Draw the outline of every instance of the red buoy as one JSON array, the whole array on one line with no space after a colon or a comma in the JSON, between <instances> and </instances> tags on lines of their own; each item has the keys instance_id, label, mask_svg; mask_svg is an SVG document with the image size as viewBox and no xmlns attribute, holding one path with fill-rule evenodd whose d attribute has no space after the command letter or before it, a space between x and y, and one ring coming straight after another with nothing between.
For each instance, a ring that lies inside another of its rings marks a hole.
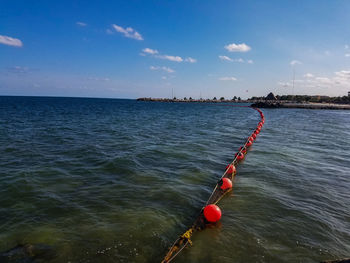
<instances>
[{"instance_id":1,"label":"red buoy","mask_svg":"<svg viewBox=\"0 0 350 263\"><path fill-rule=\"evenodd\" d=\"M222 178L224 179L220 180L219 185L220 185L220 189L224 190L232 188L232 181L228 178Z\"/></svg>"},{"instance_id":2,"label":"red buoy","mask_svg":"<svg viewBox=\"0 0 350 263\"><path fill-rule=\"evenodd\" d=\"M242 153L238 153L240 154L236 154L237 160L240 161L244 159L244 154Z\"/></svg>"},{"instance_id":3,"label":"red buoy","mask_svg":"<svg viewBox=\"0 0 350 263\"><path fill-rule=\"evenodd\" d=\"M236 172L236 169L234 165L232 164L228 164L230 165L227 165L226 169L228 174L232 174Z\"/></svg>"},{"instance_id":4,"label":"red buoy","mask_svg":"<svg viewBox=\"0 0 350 263\"><path fill-rule=\"evenodd\" d=\"M204 208L204 216L206 220L213 223L219 221L221 217L221 212L220 208L216 205L212 204L208 205Z\"/></svg>"},{"instance_id":5,"label":"red buoy","mask_svg":"<svg viewBox=\"0 0 350 263\"><path fill-rule=\"evenodd\" d=\"M242 151L243 154L246 154L247 152L247 150L242 146L241 146L238 151Z\"/></svg>"},{"instance_id":6,"label":"red buoy","mask_svg":"<svg viewBox=\"0 0 350 263\"><path fill-rule=\"evenodd\" d=\"M249 140L246 145L248 147L252 146L253 142L250 140Z\"/></svg>"},{"instance_id":7,"label":"red buoy","mask_svg":"<svg viewBox=\"0 0 350 263\"><path fill-rule=\"evenodd\" d=\"M251 137L253 137L254 141L255 140L257 135L254 133L253 133Z\"/></svg>"}]
</instances>

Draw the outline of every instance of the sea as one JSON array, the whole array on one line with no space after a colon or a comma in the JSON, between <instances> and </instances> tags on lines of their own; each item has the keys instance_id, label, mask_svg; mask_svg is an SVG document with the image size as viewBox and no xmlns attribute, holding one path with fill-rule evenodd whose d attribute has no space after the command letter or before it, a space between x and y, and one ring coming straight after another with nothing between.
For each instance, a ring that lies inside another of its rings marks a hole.
<instances>
[{"instance_id":1,"label":"sea","mask_svg":"<svg viewBox=\"0 0 350 263\"><path fill-rule=\"evenodd\" d=\"M115 99L36 97L11 97L1 96L0 102L0 262L47 262L51 263L116 262L160 262L172 244L193 222L236 152L255 128L261 116L252 108L222 106L225 104L146 102L133 100ZM192 239L193 244L182 251L172 262L313 262L350 257L350 111L340 110L280 109L262 109L265 116L265 124L243 162L238 165L233 191L218 203L223 216L217 225L195 233Z\"/></svg>"}]
</instances>

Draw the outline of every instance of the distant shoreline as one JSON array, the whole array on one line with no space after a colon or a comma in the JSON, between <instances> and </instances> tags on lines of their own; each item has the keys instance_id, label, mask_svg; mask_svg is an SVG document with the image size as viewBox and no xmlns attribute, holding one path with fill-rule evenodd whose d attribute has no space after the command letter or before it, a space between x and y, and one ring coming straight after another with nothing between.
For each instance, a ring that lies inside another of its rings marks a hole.
<instances>
[{"instance_id":1,"label":"distant shoreline","mask_svg":"<svg viewBox=\"0 0 350 263\"><path fill-rule=\"evenodd\" d=\"M162 102L172 102L191 103L232 103L232 102L237 103L252 103L251 101L245 100L228 100L222 99L224 100L206 99L179 99L161 98L138 98L137 101L143 101Z\"/></svg>"},{"instance_id":2,"label":"distant shoreline","mask_svg":"<svg viewBox=\"0 0 350 263\"><path fill-rule=\"evenodd\" d=\"M225 100L203 99L196 100L192 99L179 99L157 98L138 98L137 101L161 102L169 102L192 103L250 103L252 107L263 108L287 108L310 109L321 109L344 110L350 110L350 104L345 104L325 103L303 102L283 101L268 101L270 100L263 101L241 100Z\"/></svg>"},{"instance_id":3,"label":"distant shoreline","mask_svg":"<svg viewBox=\"0 0 350 263\"><path fill-rule=\"evenodd\" d=\"M258 102L254 103L251 105L252 107L263 108L290 108L311 109L324 109L345 110L350 110L350 104L345 104L325 103L321 103L303 102L299 103L291 102L282 102L278 101L276 102L266 101L264 102Z\"/></svg>"}]
</instances>

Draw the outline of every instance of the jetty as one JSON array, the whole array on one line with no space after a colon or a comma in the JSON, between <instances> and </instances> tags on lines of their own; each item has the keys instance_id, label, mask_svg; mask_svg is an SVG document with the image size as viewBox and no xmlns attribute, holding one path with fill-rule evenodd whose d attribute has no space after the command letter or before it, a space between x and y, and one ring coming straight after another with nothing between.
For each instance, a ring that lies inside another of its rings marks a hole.
<instances>
[{"instance_id":1,"label":"jetty","mask_svg":"<svg viewBox=\"0 0 350 263\"><path fill-rule=\"evenodd\" d=\"M265 98L263 97L258 98L254 97L250 100L252 103L251 107L266 108L289 108L312 109L350 110L350 96L337 97L321 96L294 95L275 96L271 91Z\"/></svg>"},{"instance_id":2,"label":"jetty","mask_svg":"<svg viewBox=\"0 0 350 263\"><path fill-rule=\"evenodd\" d=\"M248 103L250 102L246 100L242 100L242 99L238 97L237 99L224 99L223 97L219 99L214 98L212 99L199 99L185 98L181 99L177 98L170 99L172 98L158 98L144 97L142 98L138 98L137 101L142 101L161 102L172 102L191 103L233 103L231 102L240 103Z\"/></svg>"},{"instance_id":3,"label":"jetty","mask_svg":"<svg viewBox=\"0 0 350 263\"><path fill-rule=\"evenodd\" d=\"M265 97L254 97L244 100L239 97L234 96L232 99L226 99L222 96L219 100L215 97L212 99L192 99L191 97L187 98L180 99L175 97L173 99L169 98L154 98L148 97L138 98L137 101L165 102L193 103L250 103L252 107L259 108L288 108L311 109L345 110L350 110L350 91L348 96L338 97L321 96L317 95L313 96L303 95L288 95L276 96L271 92Z\"/></svg>"},{"instance_id":4,"label":"jetty","mask_svg":"<svg viewBox=\"0 0 350 263\"><path fill-rule=\"evenodd\" d=\"M350 104L345 104L325 103L319 103L305 102L301 103L289 102L277 102L265 101L262 101L251 104L252 107L263 108L290 108L311 109L319 109L340 110L350 110Z\"/></svg>"}]
</instances>

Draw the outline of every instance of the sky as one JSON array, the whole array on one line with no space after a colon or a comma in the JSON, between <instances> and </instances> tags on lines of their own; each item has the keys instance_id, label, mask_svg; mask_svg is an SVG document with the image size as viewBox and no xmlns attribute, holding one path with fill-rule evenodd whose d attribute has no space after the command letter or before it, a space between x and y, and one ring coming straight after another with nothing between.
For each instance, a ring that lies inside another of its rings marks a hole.
<instances>
[{"instance_id":1,"label":"sky","mask_svg":"<svg viewBox=\"0 0 350 263\"><path fill-rule=\"evenodd\" d=\"M153 97L179 97L206 98L239 96L243 98L266 95L270 92L277 94L294 94L344 96L350 89L350 1L343 0L227 1L222 0L142 1L76 1L70 0L32 1L0 0L0 95L49 96L124 98Z\"/></svg>"}]
</instances>

